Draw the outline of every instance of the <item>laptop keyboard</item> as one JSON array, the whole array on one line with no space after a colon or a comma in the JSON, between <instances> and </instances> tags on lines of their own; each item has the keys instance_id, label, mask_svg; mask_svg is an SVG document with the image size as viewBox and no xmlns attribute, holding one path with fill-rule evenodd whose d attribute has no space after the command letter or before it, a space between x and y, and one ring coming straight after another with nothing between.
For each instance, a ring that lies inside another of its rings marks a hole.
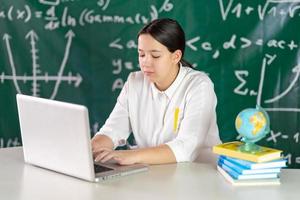
<instances>
[{"instance_id":1,"label":"laptop keyboard","mask_svg":"<svg viewBox=\"0 0 300 200\"><path fill-rule=\"evenodd\" d=\"M94 167L95 173L97 173L104 172L114 170L112 168L104 167L105 166L95 165L94 163Z\"/></svg>"}]
</instances>

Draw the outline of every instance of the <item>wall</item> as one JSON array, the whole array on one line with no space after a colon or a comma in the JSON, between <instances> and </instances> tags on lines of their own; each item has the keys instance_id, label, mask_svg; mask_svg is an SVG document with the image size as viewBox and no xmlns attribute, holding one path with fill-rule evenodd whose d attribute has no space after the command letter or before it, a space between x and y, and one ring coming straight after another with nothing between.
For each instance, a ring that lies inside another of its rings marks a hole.
<instances>
[{"instance_id":1,"label":"wall","mask_svg":"<svg viewBox=\"0 0 300 200\"><path fill-rule=\"evenodd\" d=\"M21 144L16 107L15 94L20 93L87 105L89 110L92 134L96 132L108 116L129 73L138 70L136 33L146 23L159 17L170 17L178 20L186 32L187 45L186 57L197 69L207 72L214 83L218 99L218 123L221 137L224 142L241 138L235 132L234 123L236 115L243 109L259 104L269 112L271 123L271 133L259 143L263 145L283 149L291 167L300 167L299 128L299 79L300 67L298 59L299 51L299 35L296 27L300 26L299 15L299 1L218 0L199 0L195 1L163 0L159 1L123 0L41 0L37 1L11 0L2 0L0 7L0 35L2 39L0 46L0 147L14 146Z\"/></svg>"}]
</instances>

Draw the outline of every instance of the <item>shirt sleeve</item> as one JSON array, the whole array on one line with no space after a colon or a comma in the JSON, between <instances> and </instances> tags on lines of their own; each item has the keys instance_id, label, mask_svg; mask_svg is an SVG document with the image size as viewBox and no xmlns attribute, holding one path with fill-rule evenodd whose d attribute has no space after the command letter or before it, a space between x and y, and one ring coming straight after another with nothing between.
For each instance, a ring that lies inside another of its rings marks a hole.
<instances>
[{"instance_id":1,"label":"shirt sleeve","mask_svg":"<svg viewBox=\"0 0 300 200\"><path fill-rule=\"evenodd\" d=\"M120 94L117 99L117 101L111 113L105 123L96 134L105 135L112 139L115 148L125 141L126 141L132 131L131 130L128 107L128 80L127 80L122 89Z\"/></svg>"},{"instance_id":2,"label":"shirt sleeve","mask_svg":"<svg viewBox=\"0 0 300 200\"><path fill-rule=\"evenodd\" d=\"M186 96L185 108L183 117L179 128L177 137L171 141L166 143L170 147L174 154L177 162L194 161L197 157L201 148L205 145L205 141L211 126L217 127L216 120L216 114L215 110L217 102L217 99L214 91L212 82L209 80L204 80L190 88ZM214 134L218 134L217 128Z\"/></svg>"}]
</instances>

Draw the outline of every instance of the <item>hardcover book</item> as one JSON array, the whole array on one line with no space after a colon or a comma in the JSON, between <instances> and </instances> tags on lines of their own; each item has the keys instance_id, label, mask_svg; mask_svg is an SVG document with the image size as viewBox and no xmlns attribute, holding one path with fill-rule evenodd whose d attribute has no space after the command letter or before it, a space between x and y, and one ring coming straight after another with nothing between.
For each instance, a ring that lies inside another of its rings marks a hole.
<instances>
[{"instance_id":1,"label":"hardcover book","mask_svg":"<svg viewBox=\"0 0 300 200\"><path fill-rule=\"evenodd\" d=\"M256 169L252 169L246 168L243 166L230 161L222 157L220 157L219 160L220 165L222 166L224 164L226 165L235 171L240 174L259 174L276 173L280 173L281 168L279 167L274 168Z\"/></svg>"},{"instance_id":2,"label":"hardcover book","mask_svg":"<svg viewBox=\"0 0 300 200\"><path fill-rule=\"evenodd\" d=\"M217 145L213 147L213 152L220 155L223 155L231 157L260 163L261 162L265 162L277 159L279 159L281 156L282 151L280 150L275 149L266 147L261 147L261 151L253 153L249 153L240 151L239 148L244 143L237 141L233 141L235 142L230 142Z\"/></svg>"},{"instance_id":3,"label":"hardcover book","mask_svg":"<svg viewBox=\"0 0 300 200\"><path fill-rule=\"evenodd\" d=\"M286 167L286 164L287 160L283 158L277 159L278 160L274 160L267 162L259 163L243 160L226 156L220 156L219 158L223 160L225 160L233 164L241 166L246 169L260 169L277 168L281 168Z\"/></svg>"}]
</instances>

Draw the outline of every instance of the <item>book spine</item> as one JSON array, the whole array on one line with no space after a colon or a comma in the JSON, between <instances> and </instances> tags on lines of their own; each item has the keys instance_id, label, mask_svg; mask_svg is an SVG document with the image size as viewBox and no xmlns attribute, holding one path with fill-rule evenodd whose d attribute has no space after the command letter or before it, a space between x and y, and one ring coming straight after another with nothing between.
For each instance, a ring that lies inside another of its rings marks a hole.
<instances>
[{"instance_id":1,"label":"book spine","mask_svg":"<svg viewBox=\"0 0 300 200\"><path fill-rule=\"evenodd\" d=\"M219 166L225 171L234 179L239 179L239 174L229 167L223 163L219 162L218 161L218 166Z\"/></svg>"},{"instance_id":2,"label":"book spine","mask_svg":"<svg viewBox=\"0 0 300 200\"><path fill-rule=\"evenodd\" d=\"M231 158L227 156L223 156L222 155L223 159L230 161L228 162L232 162L236 164L237 165L239 165L246 169L252 169L252 165L256 163L253 163L248 161L242 160Z\"/></svg>"},{"instance_id":3,"label":"book spine","mask_svg":"<svg viewBox=\"0 0 300 200\"><path fill-rule=\"evenodd\" d=\"M239 166L229 161L224 158L219 158L219 160L220 164L224 164L232 169L238 173L241 174L243 173L243 169Z\"/></svg>"}]
</instances>

